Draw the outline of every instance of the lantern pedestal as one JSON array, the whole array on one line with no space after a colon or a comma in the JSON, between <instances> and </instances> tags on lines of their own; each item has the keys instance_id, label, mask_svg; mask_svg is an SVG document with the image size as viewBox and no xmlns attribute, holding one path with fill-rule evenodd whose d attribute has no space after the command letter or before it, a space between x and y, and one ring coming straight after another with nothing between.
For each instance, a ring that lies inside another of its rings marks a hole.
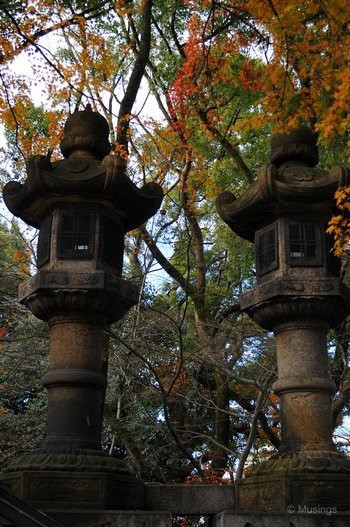
<instances>
[{"instance_id":1,"label":"lantern pedestal","mask_svg":"<svg viewBox=\"0 0 350 527\"><path fill-rule=\"evenodd\" d=\"M19 469L16 473L12 465L11 472L4 475L2 482L9 486L11 492L40 510L57 509L70 509L125 510L144 509L144 482L132 476L123 466L97 453L61 453L39 454L32 453L17 460ZM27 470L23 467L27 464Z\"/></svg>"},{"instance_id":2,"label":"lantern pedestal","mask_svg":"<svg viewBox=\"0 0 350 527\"><path fill-rule=\"evenodd\" d=\"M324 457L315 457L313 452L305 453L299 455L289 456L275 460L268 461L256 467L249 476L236 482L236 510L243 512L269 511L273 512L288 513L291 507L298 511L307 513L306 509L325 514L331 509L334 513L342 511L348 511L349 506L348 502L350 493L350 461L341 456L333 458L328 452L324 452Z\"/></svg>"},{"instance_id":3,"label":"lantern pedestal","mask_svg":"<svg viewBox=\"0 0 350 527\"><path fill-rule=\"evenodd\" d=\"M48 391L48 411L46 435L41 448L12 461L2 479L14 494L41 509L66 506L75 509L126 509L143 508L144 498L144 482L131 475L122 462L102 453L101 448L101 433L104 396L106 387L107 359L104 355L104 340L107 323L120 318L137 302L137 291L128 282L100 270L95 272L78 273L42 271L22 285L20 291L20 300L28 305L37 317L48 321L50 329L50 367L42 382Z\"/></svg>"}]
</instances>

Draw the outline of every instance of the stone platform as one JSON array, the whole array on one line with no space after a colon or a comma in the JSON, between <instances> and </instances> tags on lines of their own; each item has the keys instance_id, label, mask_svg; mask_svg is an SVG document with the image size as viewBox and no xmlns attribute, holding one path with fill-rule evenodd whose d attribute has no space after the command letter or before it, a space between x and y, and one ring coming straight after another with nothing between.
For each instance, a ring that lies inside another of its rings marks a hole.
<instances>
[{"instance_id":1,"label":"stone platform","mask_svg":"<svg viewBox=\"0 0 350 527\"><path fill-rule=\"evenodd\" d=\"M305 509L305 512L294 511L290 513L281 514L277 513L240 513L233 511L226 511L211 517L211 527L350 527L350 513L336 513L331 510L327 510L322 514L313 511L318 509ZM50 510L48 514L66 527L172 527L172 513L164 511L74 511Z\"/></svg>"},{"instance_id":2,"label":"stone platform","mask_svg":"<svg viewBox=\"0 0 350 527\"><path fill-rule=\"evenodd\" d=\"M43 510L55 507L60 508L63 504L69 509L120 509L143 509L143 487L136 478L123 475L115 475L90 472L85 473L69 472L62 473L51 471L22 471L12 474L6 475L3 480L13 493L33 506Z\"/></svg>"},{"instance_id":3,"label":"stone platform","mask_svg":"<svg viewBox=\"0 0 350 527\"><path fill-rule=\"evenodd\" d=\"M257 465L247 477L236 482L236 489L235 510L239 512L266 512L285 513L290 506L296 510L307 508L316 510L323 509L330 511L350 511L350 460L341 454L329 452L322 456L308 456L307 453L268 460Z\"/></svg>"},{"instance_id":4,"label":"stone platform","mask_svg":"<svg viewBox=\"0 0 350 527\"><path fill-rule=\"evenodd\" d=\"M64 511L55 509L49 512L50 516L54 518L66 527L172 527L172 514L169 512L141 511L137 510L133 511L117 511L113 510L107 511L84 511L80 510Z\"/></svg>"},{"instance_id":5,"label":"stone platform","mask_svg":"<svg viewBox=\"0 0 350 527\"><path fill-rule=\"evenodd\" d=\"M229 485L176 485L172 486L162 485L145 485L144 504L145 510L130 507L129 510L103 509L74 508L73 503L67 503L45 508L45 513L41 512L20 500L3 488L5 502L0 502L0 527L33 527L37 526L90 527L172 527L172 520L174 516L204 515L206 518L210 517L211 527L350 527L350 512L340 512L336 507L301 505L288 505L283 512L241 512L235 509L233 487ZM3 505L12 505L7 513ZM28 510L31 514L31 522L28 523ZM116 504L119 499L116 494Z\"/></svg>"}]
</instances>

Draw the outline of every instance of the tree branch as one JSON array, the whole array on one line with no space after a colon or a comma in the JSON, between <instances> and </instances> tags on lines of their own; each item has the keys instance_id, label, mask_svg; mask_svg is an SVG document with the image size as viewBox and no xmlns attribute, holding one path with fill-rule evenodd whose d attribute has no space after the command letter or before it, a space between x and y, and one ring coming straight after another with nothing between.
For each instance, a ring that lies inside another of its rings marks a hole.
<instances>
[{"instance_id":1,"label":"tree branch","mask_svg":"<svg viewBox=\"0 0 350 527\"><path fill-rule=\"evenodd\" d=\"M111 331L105 332L119 342L130 351L143 362L145 363L153 375L158 384L160 390L162 395L163 403L164 416L168 429L174 440L176 444L179 449L192 464L200 475L204 482L206 482L205 474L202 469L200 465L189 450L185 446L181 440L176 430L172 425L169 414L168 405L167 407L168 390L165 389L157 372L149 360L142 356L137 350L130 346L122 339L118 337L115 333Z\"/></svg>"},{"instance_id":2,"label":"tree branch","mask_svg":"<svg viewBox=\"0 0 350 527\"><path fill-rule=\"evenodd\" d=\"M184 210L187 219L189 223L191 236L194 242L194 247L196 262L196 306L202 310L204 309L204 299L206 284L206 275L205 277L206 267L203 246L203 238L201 229L195 216L192 209L187 188L187 182L191 167L191 162L189 158L189 154L187 152L187 158L183 169L181 173L180 181L181 185L182 206Z\"/></svg>"},{"instance_id":3,"label":"tree branch","mask_svg":"<svg viewBox=\"0 0 350 527\"><path fill-rule=\"evenodd\" d=\"M252 175L248 167L244 161L237 147L230 143L224 135L210 123L207 114L204 110L198 110L198 114L201 120L208 130L218 141L224 149L233 159L238 167L243 173L249 183L252 184L254 180Z\"/></svg>"},{"instance_id":4,"label":"tree branch","mask_svg":"<svg viewBox=\"0 0 350 527\"><path fill-rule=\"evenodd\" d=\"M62 29L78 23L79 17L84 17L90 14L86 19L92 19L100 16L109 9L99 10L104 6L111 3L110 0L106 0L97 6L85 9L65 20L48 27L40 29L31 35L26 35L22 32L18 23L11 13L4 7L1 8L6 15L15 27L19 35L24 38L24 42L16 48L8 59L12 59L31 45L34 45L40 38L60 29Z\"/></svg>"},{"instance_id":5,"label":"tree branch","mask_svg":"<svg viewBox=\"0 0 350 527\"><path fill-rule=\"evenodd\" d=\"M128 84L123 98L121 102L118 117L117 146L119 149L119 160L121 164L121 169L125 171L128 152L128 137L130 126L130 116L134 102L137 96L147 63L149 59L151 40L151 19L153 0L145 0L143 4L141 19L141 31L140 46Z\"/></svg>"},{"instance_id":6,"label":"tree branch","mask_svg":"<svg viewBox=\"0 0 350 527\"><path fill-rule=\"evenodd\" d=\"M236 477L238 480L242 477L244 465L251 449L254 440L256 435L257 429L257 425L258 417L264 396L264 392L260 392L257 399L255 406L254 412L251 419L251 426L249 435L247 441L241 454L239 457L239 463L237 468Z\"/></svg>"},{"instance_id":7,"label":"tree branch","mask_svg":"<svg viewBox=\"0 0 350 527\"><path fill-rule=\"evenodd\" d=\"M149 249L151 253L160 265L169 275L172 278L178 283L185 293L187 295L192 298L195 297L195 291L191 284L189 284L185 277L173 266L160 250L152 237L147 230L145 226L141 226L139 229L141 233L142 237Z\"/></svg>"}]
</instances>

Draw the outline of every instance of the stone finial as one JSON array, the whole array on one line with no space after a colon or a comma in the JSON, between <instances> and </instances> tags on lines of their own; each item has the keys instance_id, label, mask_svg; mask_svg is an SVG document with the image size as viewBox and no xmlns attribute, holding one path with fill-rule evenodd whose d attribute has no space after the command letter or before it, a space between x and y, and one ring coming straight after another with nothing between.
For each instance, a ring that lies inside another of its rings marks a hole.
<instances>
[{"instance_id":1,"label":"stone finial","mask_svg":"<svg viewBox=\"0 0 350 527\"><path fill-rule=\"evenodd\" d=\"M309 127L302 125L285 134L277 133L272 135L271 142L271 148L270 163L271 163L278 167L287 162L292 160L296 160L299 162L303 162L308 166L315 167L318 163L319 159L318 155L317 136Z\"/></svg>"},{"instance_id":2,"label":"stone finial","mask_svg":"<svg viewBox=\"0 0 350 527\"><path fill-rule=\"evenodd\" d=\"M67 159L75 150L84 150L89 152L98 159L102 159L111 152L111 146L109 140L109 126L107 121L100 113L92 111L91 105L89 103L83 111L77 111L68 117L64 129L64 136L60 144L60 148L63 156Z\"/></svg>"}]
</instances>

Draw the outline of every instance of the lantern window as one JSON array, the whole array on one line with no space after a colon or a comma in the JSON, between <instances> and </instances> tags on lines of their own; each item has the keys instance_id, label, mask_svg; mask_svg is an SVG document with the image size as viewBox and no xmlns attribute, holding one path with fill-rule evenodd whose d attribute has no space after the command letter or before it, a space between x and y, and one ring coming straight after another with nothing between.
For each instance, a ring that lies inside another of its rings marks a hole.
<instances>
[{"instance_id":1,"label":"lantern window","mask_svg":"<svg viewBox=\"0 0 350 527\"><path fill-rule=\"evenodd\" d=\"M64 259L71 258L91 258L93 251L94 225L94 216L92 213L74 212L63 212L60 219L58 230L58 241L57 248L58 258Z\"/></svg>"},{"instance_id":2,"label":"lantern window","mask_svg":"<svg viewBox=\"0 0 350 527\"><path fill-rule=\"evenodd\" d=\"M279 263L278 258L278 247L277 224L274 224L262 230L257 232L255 242L257 274L260 275L278 268Z\"/></svg>"},{"instance_id":3,"label":"lantern window","mask_svg":"<svg viewBox=\"0 0 350 527\"><path fill-rule=\"evenodd\" d=\"M321 237L320 228L319 224L309 223L304 223L290 222L287 227L288 263L292 266L307 266L322 265Z\"/></svg>"}]
</instances>

